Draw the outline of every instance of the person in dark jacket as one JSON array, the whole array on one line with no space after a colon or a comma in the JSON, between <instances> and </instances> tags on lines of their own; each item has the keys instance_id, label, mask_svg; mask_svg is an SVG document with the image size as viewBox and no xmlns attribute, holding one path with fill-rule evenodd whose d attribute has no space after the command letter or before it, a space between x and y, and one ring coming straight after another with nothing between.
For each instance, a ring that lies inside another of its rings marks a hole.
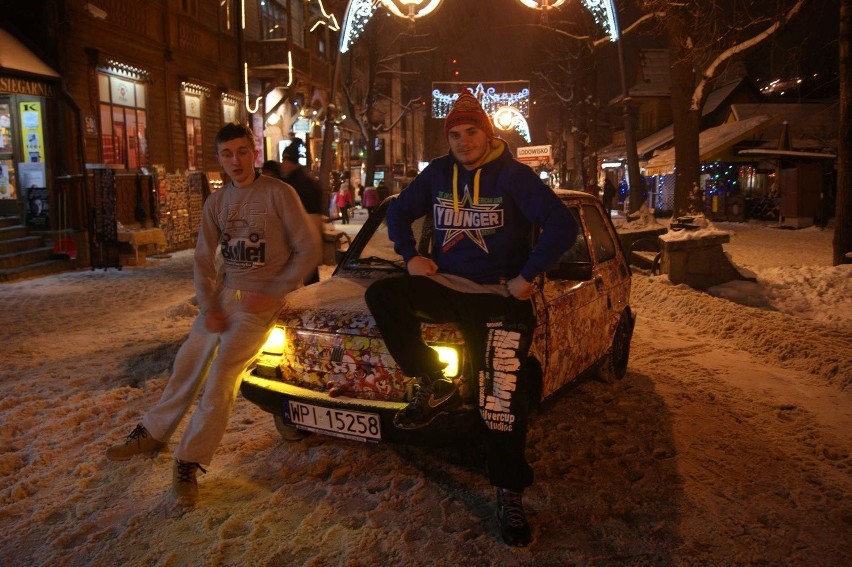
<instances>
[{"instance_id":1,"label":"person in dark jacket","mask_svg":"<svg viewBox=\"0 0 852 567\"><path fill-rule=\"evenodd\" d=\"M426 426L440 415L459 410L464 403L457 385L443 375L444 364L421 337L421 322L458 323L472 356L473 374L479 378L478 405L486 429L487 469L491 484L497 488L497 513L503 539L509 545L526 546L532 537L522 504L522 491L533 482L533 471L525 459L528 401L528 388L524 366L535 326L535 314L531 300L537 276L555 263L576 237L578 228L566 206L551 189L544 185L532 169L513 158L505 142L494 137L490 120L474 96L467 92L460 95L446 118L445 129L451 153L432 161L389 206L387 217L388 234L406 263L408 275L378 280L367 289L365 299L390 352L405 374L418 378L415 399L395 416L394 423L397 428L414 429ZM413 220L426 216L434 220L432 257L419 255L412 229ZM542 228L534 249L530 239L534 226Z\"/></svg>"},{"instance_id":2,"label":"person in dark jacket","mask_svg":"<svg viewBox=\"0 0 852 567\"><path fill-rule=\"evenodd\" d=\"M608 214L612 214L611 213L613 206L613 200L616 194L616 190L614 185L610 179L606 178L604 182L603 190L602 203Z\"/></svg>"},{"instance_id":3,"label":"person in dark jacket","mask_svg":"<svg viewBox=\"0 0 852 567\"><path fill-rule=\"evenodd\" d=\"M296 138L282 151L280 169L280 178L295 189L304 207L322 237L322 218L323 210L321 186L317 180L306 173L299 161L300 147L303 143L301 139ZM318 266L304 280L304 286L320 281Z\"/></svg>"}]
</instances>

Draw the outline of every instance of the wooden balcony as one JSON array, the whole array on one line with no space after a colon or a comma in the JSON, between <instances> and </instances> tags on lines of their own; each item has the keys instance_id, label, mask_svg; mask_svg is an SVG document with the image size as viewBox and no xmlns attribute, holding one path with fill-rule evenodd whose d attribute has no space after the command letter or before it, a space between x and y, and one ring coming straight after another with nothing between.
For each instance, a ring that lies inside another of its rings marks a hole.
<instances>
[{"instance_id":1,"label":"wooden balcony","mask_svg":"<svg viewBox=\"0 0 852 567\"><path fill-rule=\"evenodd\" d=\"M292 62L294 77L306 80L310 83L321 88L328 88L331 74L331 67L328 62L313 55L306 49L294 44L287 39L274 39L259 41L246 41L245 50L250 76L268 79L278 79L286 83L289 78L290 61L287 53L292 51Z\"/></svg>"}]
</instances>

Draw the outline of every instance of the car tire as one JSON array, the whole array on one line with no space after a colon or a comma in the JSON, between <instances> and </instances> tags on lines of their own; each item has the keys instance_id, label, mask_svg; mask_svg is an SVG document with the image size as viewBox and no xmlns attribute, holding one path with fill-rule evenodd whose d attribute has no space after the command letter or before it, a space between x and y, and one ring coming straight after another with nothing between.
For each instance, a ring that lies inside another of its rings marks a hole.
<instances>
[{"instance_id":1,"label":"car tire","mask_svg":"<svg viewBox=\"0 0 852 567\"><path fill-rule=\"evenodd\" d=\"M283 417L279 415L273 415L275 425L276 429L283 440L289 442L295 442L300 441L306 437L309 433L286 423Z\"/></svg>"},{"instance_id":2,"label":"car tire","mask_svg":"<svg viewBox=\"0 0 852 567\"><path fill-rule=\"evenodd\" d=\"M605 354L598 369L598 377L603 383L612 384L621 380L626 374L634 325L634 318L628 309L621 314L614 336L612 344Z\"/></svg>"}]
</instances>

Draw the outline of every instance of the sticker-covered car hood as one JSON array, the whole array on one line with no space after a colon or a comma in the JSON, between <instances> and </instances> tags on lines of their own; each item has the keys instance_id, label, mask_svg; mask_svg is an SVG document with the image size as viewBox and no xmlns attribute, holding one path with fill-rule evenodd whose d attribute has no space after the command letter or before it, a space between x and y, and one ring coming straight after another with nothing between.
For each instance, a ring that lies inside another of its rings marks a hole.
<instances>
[{"instance_id":1,"label":"sticker-covered car hood","mask_svg":"<svg viewBox=\"0 0 852 567\"><path fill-rule=\"evenodd\" d=\"M364 300L364 294L368 286L375 280L371 279L353 279L342 277L333 277L309 286L300 288L287 295L284 307L279 316L279 322L287 327L326 332L376 337L380 335Z\"/></svg>"}]
</instances>

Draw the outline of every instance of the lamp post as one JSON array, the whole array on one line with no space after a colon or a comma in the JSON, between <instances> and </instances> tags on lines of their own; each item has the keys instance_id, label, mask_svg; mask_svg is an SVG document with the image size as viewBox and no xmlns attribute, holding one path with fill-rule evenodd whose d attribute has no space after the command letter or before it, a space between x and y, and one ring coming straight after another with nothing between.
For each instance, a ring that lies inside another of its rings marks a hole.
<instances>
[{"instance_id":1,"label":"lamp post","mask_svg":"<svg viewBox=\"0 0 852 567\"><path fill-rule=\"evenodd\" d=\"M592 13L596 20L609 34L611 41L616 43L619 66L619 71L622 94L622 115L624 131L627 168L627 178L630 195L630 212L634 212L641 206L642 198L642 190L633 120L629 104L629 90L627 84L623 45L614 0L582 0L585 7ZM546 21L548 10L555 8L562 4L564 0L518 0L525 6L543 11L542 21Z\"/></svg>"},{"instance_id":2,"label":"lamp post","mask_svg":"<svg viewBox=\"0 0 852 567\"><path fill-rule=\"evenodd\" d=\"M629 212L636 212L641 206L643 197L642 192L641 175L639 170L637 149L632 114L630 110L629 93L626 77L623 43L615 10L612 0L607 0L611 7L612 19L612 37L616 44L619 66L620 79L622 90L622 107L627 167L627 177L629 192Z\"/></svg>"}]
</instances>

